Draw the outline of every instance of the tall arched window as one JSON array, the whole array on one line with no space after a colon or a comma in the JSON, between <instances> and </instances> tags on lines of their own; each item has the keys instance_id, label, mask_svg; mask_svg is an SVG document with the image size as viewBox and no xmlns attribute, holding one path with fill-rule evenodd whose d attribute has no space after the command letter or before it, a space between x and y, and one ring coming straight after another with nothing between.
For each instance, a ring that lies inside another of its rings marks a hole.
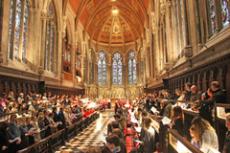
<instances>
[{"instance_id":1,"label":"tall arched window","mask_svg":"<svg viewBox=\"0 0 230 153\"><path fill-rule=\"evenodd\" d=\"M1 45L2 35L2 22L3 8L3 0L1 0L0 3L0 43Z\"/></svg>"},{"instance_id":2,"label":"tall arched window","mask_svg":"<svg viewBox=\"0 0 230 153\"><path fill-rule=\"evenodd\" d=\"M28 27L29 11L30 3L29 5L29 0L10 0L10 4L9 23L9 27L8 32L9 36L8 43L8 57L13 60L14 59L16 59L20 61L26 62L26 53L27 39Z\"/></svg>"},{"instance_id":3,"label":"tall arched window","mask_svg":"<svg viewBox=\"0 0 230 153\"><path fill-rule=\"evenodd\" d=\"M112 74L113 78L113 84L117 85L121 85L122 83L122 58L120 54L119 53L115 53L113 57L113 62L112 66L113 70L113 76Z\"/></svg>"},{"instance_id":4,"label":"tall arched window","mask_svg":"<svg viewBox=\"0 0 230 153\"><path fill-rule=\"evenodd\" d=\"M101 51L100 53L99 51L98 58L98 83L99 85L103 85L106 84L107 78L107 68L106 61L106 57L105 53Z\"/></svg>"},{"instance_id":5,"label":"tall arched window","mask_svg":"<svg viewBox=\"0 0 230 153\"><path fill-rule=\"evenodd\" d=\"M55 9L54 4L52 1L49 5L47 12L45 32L44 47L44 69L48 71L54 72L56 70L55 66L56 58L56 54L57 36L57 25Z\"/></svg>"},{"instance_id":6,"label":"tall arched window","mask_svg":"<svg viewBox=\"0 0 230 153\"><path fill-rule=\"evenodd\" d=\"M69 38L68 31L66 28L65 36L63 40L64 41L63 44L63 70L68 73L72 72L71 71L71 45L69 41L70 41Z\"/></svg>"},{"instance_id":7,"label":"tall arched window","mask_svg":"<svg viewBox=\"0 0 230 153\"><path fill-rule=\"evenodd\" d=\"M137 74L136 69L136 65L135 52L133 51L129 53L129 55L128 59L129 57L128 62L128 76L129 84L135 84L136 82L136 78Z\"/></svg>"},{"instance_id":8,"label":"tall arched window","mask_svg":"<svg viewBox=\"0 0 230 153\"><path fill-rule=\"evenodd\" d=\"M227 0L220 0L221 4L222 12L222 23L223 27L225 27L229 25L230 21L230 12L228 7L229 3L228 5L229 1Z\"/></svg>"},{"instance_id":9,"label":"tall arched window","mask_svg":"<svg viewBox=\"0 0 230 153\"><path fill-rule=\"evenodd\" d=\"M208 18L209 22L208 21L209 25L209 29L210 35L213 35L217 30L217 25L216 21L217 23L216 19L217 21L216 13L216 9L215 0L208 0L208 7L207 5L208 9L209 19Z\"/></svg>"}]
</instances>

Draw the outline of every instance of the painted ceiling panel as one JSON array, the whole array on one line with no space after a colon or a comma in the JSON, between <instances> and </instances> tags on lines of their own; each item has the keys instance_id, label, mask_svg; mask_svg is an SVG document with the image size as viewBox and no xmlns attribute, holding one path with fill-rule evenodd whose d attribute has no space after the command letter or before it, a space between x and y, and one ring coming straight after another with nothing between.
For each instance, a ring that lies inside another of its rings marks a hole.
<instances>
[{"instance_id":1,"label":"painted ceiling panel","mask_svg":"<svg viewBox=\"0 0 230 153\"><path fill-rule=\"evenodd\" d=\"M91 37L93 39L96 41L101 42L112 44L123 43L134 41L140 37L144 30L144 24L147 19L147 14L146 10L149 4L149 0L70 0L70 5L71 3L73 9L76 13L78 18L77 18L83 25L85 29Z\"/></svg>"}]
</instances>

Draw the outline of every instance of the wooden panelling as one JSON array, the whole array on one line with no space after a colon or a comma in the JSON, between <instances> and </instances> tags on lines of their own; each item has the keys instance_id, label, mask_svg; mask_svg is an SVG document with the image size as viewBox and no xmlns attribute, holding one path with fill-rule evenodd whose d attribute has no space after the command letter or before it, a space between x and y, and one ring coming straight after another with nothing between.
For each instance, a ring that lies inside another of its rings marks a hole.
<instances>
[{"instance_id":1,"label":"wooden panelling","mask_svg":"<svg viewBox=\"0 0 230 153\"><path fill-rule=\"evenodd\" d=\"M226 91L230 91L230 56L226 56L226 57L219 59L214 62L204 66L198 68L181 75L171 78L168 79L169 83L168 89L172 92L174 92L176 88L178 88L183 89L186 82L189 82L198 86L199 90L204 91L206 91L210 86L211 81L216 80L220 82L221 86L221 88L228 90ZM230 99L230 93L228 92L228 99Z\"/></svg>"},{"instance_id":2,"label":"wooden panelling","mask_svg":"<svg viewBox=\"0 0 230 153\"><path fill-rule=\"evenodd\" d=\"M41 92L40 88L42 88L40 82L38 81L34 81L22 79L20 79L12 77L2 76L0 74L0 93L7 93L11 90L15 92L17 94L21 92L22 92L25 94L27 94L29 92L34 92L38 93ZM84 95L84 89L72 88L63 87L55 86L48 86L44 83L45 92L50 92L54 94L58 94L75 95Z\"/></svg>"},{"instance_id":3,"label":"wooden panelling","mask_svg":"<svg viewBox=\"0 0 230 153\"><path fill-rule=\"evenodd\" d=\"M36 81L27 80L15 78L13 77L1 76L0 74L0 93L7 93L11 90L15 92L16 93L24 92L22 93L26 94L31 91L32 92L38 92L38 82Z\"/></svg>"},{"instance_id":4,"label":"wooden panelling","mask_svg":"<svg viewBox=\"0 0 230 153\"><path fill-rule=\"evenodd\" d=\"M46 88L46 92L51 92L52 94L63 95L63 94L68 95L83 95L85 94L85 90L84 89L72 88L63 87L53 86L48 86L47 84Z\"/></svg>"},{"instance_id":5,"label":"wooden panelling","mask_svg":"<svg viewBox=\"0 0 230 153\"><path fill-rule=\"evenodd\" d=\"M164 82L161 87L151 88L146 88L144 92L148 93L162 89L163 87L167 89L172 93L178 88L182 90L184 89L184 84L187 82L197 85L200 91L205 91L210 87L210 83L214 80L216 80L220 82L222 88L227 90L228 98L229 100L230 98L230 55L226 55L228 56L223 57L205 65L203 65L179 75L171 78L164 79L163 83Z\"/></svg>"}]
</instances>

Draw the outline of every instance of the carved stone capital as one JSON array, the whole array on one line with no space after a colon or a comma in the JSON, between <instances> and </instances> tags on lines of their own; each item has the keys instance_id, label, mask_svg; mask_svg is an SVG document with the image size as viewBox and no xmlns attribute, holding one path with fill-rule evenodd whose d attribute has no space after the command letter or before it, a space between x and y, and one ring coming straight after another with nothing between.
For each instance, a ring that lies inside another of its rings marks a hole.
<instances>
[{"instance_id":1,"label":"carved stone capital","mask_svg":"<svg viewBox=\"0 0 230 153\"><path fill-rule=\"evenodd\" d=\"M186 58L191 58L193 56L192 47L193 46L186 46L184 49L184 54Z\"/></svg>"}]
</instances>

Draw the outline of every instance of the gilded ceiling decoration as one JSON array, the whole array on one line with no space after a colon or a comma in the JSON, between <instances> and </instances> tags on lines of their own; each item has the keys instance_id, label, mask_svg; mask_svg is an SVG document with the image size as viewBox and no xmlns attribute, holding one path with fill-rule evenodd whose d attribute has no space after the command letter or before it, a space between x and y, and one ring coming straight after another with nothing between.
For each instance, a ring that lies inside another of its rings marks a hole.
<instances>
[{"instance_id":1,"label":"gilded ceiling decoration","mask_svg":"<svg viewBox=\"0 0 230 153\"><path fill-rule=\"evenodd\" d=\"M118 44L130 42L137 40L140 37L144 30L144 24L147 19L147 14L148 0L70 0L70 5L71 3L73 9L76 13L77 18L77 22L81 22L88 33L93 40L100 42L112 44Z\"/></svg>"}]
</instances>

